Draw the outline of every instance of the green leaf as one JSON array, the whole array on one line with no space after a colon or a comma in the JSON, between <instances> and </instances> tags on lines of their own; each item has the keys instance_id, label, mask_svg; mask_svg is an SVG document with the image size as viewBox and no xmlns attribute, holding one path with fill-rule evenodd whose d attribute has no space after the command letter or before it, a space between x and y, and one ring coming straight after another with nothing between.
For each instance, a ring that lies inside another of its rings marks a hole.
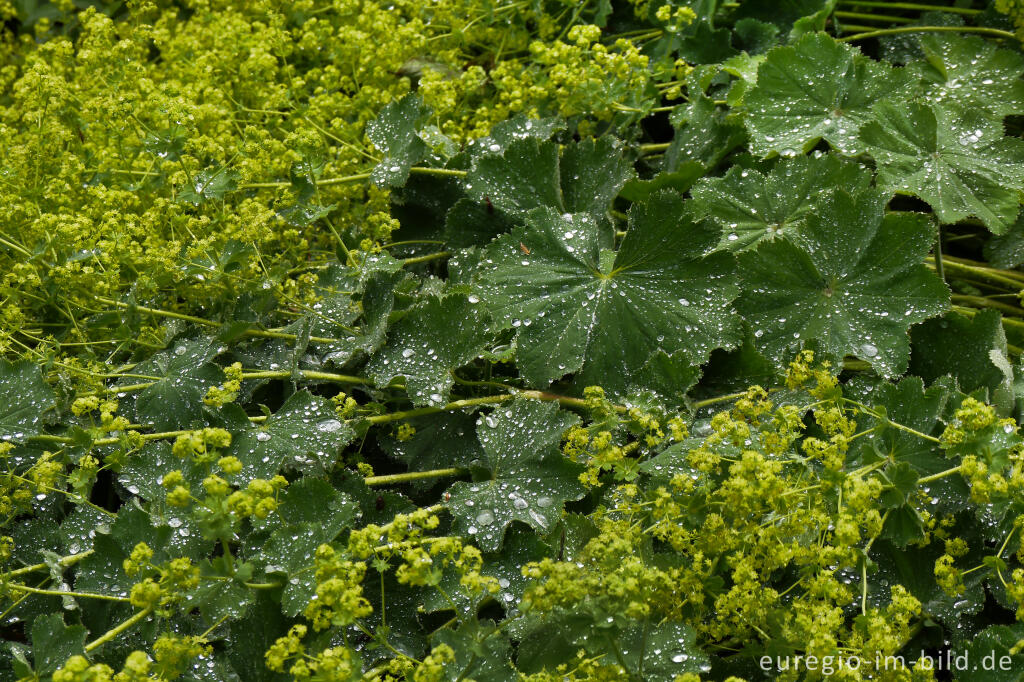
<instances>
[{"instance_id":1,"label":"green leaf","mask_svg":"<svg viewBox=\"0 0 1024 682\"><path fill-rule=\"evenodd\" d=\"M486 202L482 204L467 198L462 198L456 202L448 212L445 219L445 242L451 246L461 248L486 244L496 236L511 229L512 225L507 215Z\"/></svg>"},{"instance_id":2,"label":"green leaf","mask_svg":"<svg viewBox=\"0 0 1024 682\"><path fill-rule=\"evenodd\" d=\"M700 94L695 94L690 103L676 108L672 115L672 123L676 129L671 144L666 152L663 167L666 172L686 172L688 163L699 162L706 168L712 168L722 160L727 154L744 141L745 137L742 127L727 118L715 105L713 100Z\"/></svg>"},{"instance_id":3,"label":"green leaf","mask_svg":"<svg viewBox=\"0 0 1024 682\"><path fill-rule=\"evenodd\" d=\"M1000 397L1004 402L1010 399L1013 379L1000 312L992 310L981 310L972 319L954 311L939 319L930 320L914 328L911 332L912 351L909 371L930 382L941 376L953 376L962 392L970 393L983 388L991 402Z\"/></svg>"},{"instance_id":4,"label":"green leaf","mask_svg":"<svg viewBox=\"0 0 1024 682\"><path fill-rule=\"evenodd\" d=\"M540 386L574 371L582 385L600 384L613 393L625 390L629 380L658 349L697 365L706 360L712 349L736 345L740 334L730 303L737 294L732 256L704 253L717 239L715 231L690 221L679 197L663 192L644 204L634 205L630 215L630 226L608 274L600 272L601 251L611 246L611 235L586 214L563 216L545 208L530 214L525 226L496 240L485 250L478 268L478 290L497 320L517 330L517 364L524 378Z\"/></svg>"},{"instance_id":5,"label":"green leaf","mask_svg":"<svg viewBox=\"0 0 1024 682\"><path fill-rule=\"evenodd\" d=\"M994 268L1011 269L1020 266L1024 261L1024 213L1022 213L1006 233L998 236L992 236L986 243L984 249L984 256Z\"/></svg>"},{"instance_id":6,"label":"green leaf","mask_svg":"<svg viewBox=\"0 0 1024 682\"><path fill-rule=\"evenodd\" d=\"M950 293L942 281L921 263L933 241L933 225L920 214L884 213L885 197L869 191L852 196L840 190L822 198L820 212L809 216L800 235L800 245L778 240L762 244L758 249L740 255L740 270L746 278L746 289L736 305L753 330L756 346L767 356L782 365L791 349L814 339L823 353L837 360L848 354L863 358L884 376L896 376L906 369L909 357L908 327L947 310Z\"/></svg>"},{"instance_id":7,"label":"green leaf","mask_svg":"<svg viewBox=\"0 0 1024 682\"><path fill-rule=\"evenodd\" d=\"M940 106L930 106L907 102L899 103L881 102L875 108L876 120L864 126L861 132L865 150L875 158L878 169L878 184L887 188L915 195L928 202L942 223L952 223L975 215L994 233L1001 234L1007 231L1018 216L1018 192L1024 189L1024 141L1004 136L1002 125L977 109L952 111Z\"/></svg>"},{"instance_id":8,"label":"green leaf","mask_svg":"<svg viewBox=\"0 0 1024 682\"><path fill-rule=\"evenodd\" d=\"M907 70L925 83L925 99L930 102L949 105L960 110L981 109L1000 122L1007 115L1024 113L1024 82L1020 79L1024 71L1024 59L1019 52L999 48L991 42L975 36L958 35L951 33L921 34L918 39L927 61L909 64Z\"/></svg>"},{"instance_id":9,"label":"green leaf","mask_svg":"<svg viewBox=\"0 0 1024 682\"><path fill-rule=\"evenodd\" d=\"M845 389L847 396L883 413L886 419L876 419L865 416L858 420L858 429L872 432L869 438L860 439L852 444L851 451L859 456L863 463L885 460L909 464L920 475L932 474L949 468L949 463L934 443L891 425L889 421L932 436L943 426L940 419L951 392L948 380L938 381L926 389L921 377L908 376L896 384L876 380L851 382ZM941 481L936 481L932 487L942 487Z\"/></svg>"},{"instance_id":10,"label":"green leaf","mask_svg":"<svg viewBox=\"0 0 1024 682\"><path fill-rule=\"evenodd\" d=\"M28 361L22 361L13 364L0 357L0 395L5 396L0 404L0 442L24 442L27 438L40 433L42 429L42 415L55 406L55 393L46 383L38 366Z\"/></svg>"},{"instance_id":11,"label":"green leaf","mask_svg":"<svg viewBox=\"0 0 1024 682\"><path fill-rule=\"evenodd\" d=\"M514 140L503 149L495 144L500 153L487 153L478 158L467 176L466 189L470 196L479 203L490 205L520 219L532 209L544 206L563 212L589 212L597 216L605 214L621 188L634 174L630 164L622 157L621 142L608 136L594 140L585 140L567 147L560 158L557 144L531 137Z\"/></svg>"},{"instance_id":12,"label":"green leaf","mask_svg":"<svg viewBox=\"0 0 1024 682\"><path fill-rule=\"evenodd\" d=\"M646 201L650 196L663 189L672 189L682 193L689 189L695 181L704 175L708 170L703 163L696 161L684 161L678 165L677 170L669 172L667 171L659 173L649 180L629 180L623 187L619 195L623 199L632 202Z\"/></svg>"},{"instance_id":13,"label":"green leaf","mask_svg":"<svg viewBox=\"0 0 1024 682\"><path fill-rule=\"evenodd\" d=\"M202 170L193 177L191 184L185 187L178 195L178 200L198 206L209 201L218 201L223 200L226 194L237 188L238 172L222 167Z\"/></svg>"},{"instance_id":14,"label":"green leaf","mask_svg":"<svg viewBox=\"0 0 1024 682\"><path fill-rule=\"evenodd\" d=\"M486 312L475 297L453 294L439 298L429 298L426 303L416 308L388 330L388 343L371 358L366 370L378 385L385 385L397 376L405 376L408 396L416 405L441 405L447 402L453 380L451 372L477 357L490 337Z\"/></svg>"},{"instance_id":15,"label":"green leaf","mask_svg":"<svg viewBox=\"0 0 1024 682\"><path fill-rule=\"evenodd\" d=\"M581 498L585 491L577 478L583 467L565 458L559 450L562 433L579 420L573 415L559 411L555 404L518 400L485 416L478 421L477 433L485 454L480 462L486 474L471 482L458 482L449 487L448 507L454 518L453 527L456 533L470 537L483 551L496 552L501 545L506 527L513 521L519 521L536 529L547 530L561 518L564 502Z\"/></svg>"},{"instance_id":16,"label":"green leaf","mask_svg":"<svg viewBox=\"0 0 1024 682\"><path fill-rule=\"evenodd\" d=\"M31 634L34 668L36 674L42 677L52 673L62 666L72 656L85 654L84 646L87 634L86 628L80 625L66 626L60 613L37 617L32 623Z\"/></svg>"},{"instance_id":17,"label":"green leaf","mask_svg":"<svg viewBox=\"0 0 1024 682\"><path fill-rule=\"evenodd\" d=\"M389 104L383 108L377 118L366 125L366 134L375 147L382 153L383 158L371 173L371 181L380 186L401 187L408 179L410 167L426 158L429 149L418 134L418 129L429 115L430 111L417 94L408 94L400 100Z\"/></svg>"},{"instance_id":18,"label":"green leaf","mask_svg":"<svg viewBox=\"0 0 1024 682\"><path fill-rule=\"evenodd\" d=\"M178 341L173 349L159 353L134 368L133 373L159 377L157 381L139 393L134 404L138 421L151 424L156 431L168 431L190 426L202 416L203 399L209 386L220 385L224 377L222 370L210 361L221 351L207 339ZM121 381L125 383L140 382L136 379Z\"/></svg>"},{"instance_id":19,"label":"green leaf","mask_svg":"<svg viewBox=\"0 0 1024 682\"><path fill-rule=\"evenodd\" d=\"M815 210L823 192L838 187L852 193L868 188L872 178L870 170L859 164L830 155L802 156L782 161L765 175L755 170L733 166L723 177L702 179L692 190L693 199L689 205L697 218L709 218L724 231L719 247L739 252L755 246L760 242L786 236L800 229L809 214Z\"/></svg>"},{"instance_id":20,"label":"green leaf","mask_svg":"<svg viewBox=\"0 0 1024 682\"><path fill-rule=\"evenodd\" d=\"M358 505L351 497L336 490L329 482L318 479L303 478L289 486L281 497L277 514L283 524L276 527L260 551L259 560L267 574L279 573L285 575L285 585L281 599L282 611L289 616L295 616L306 606L316 590L315 574L309 570L316 550L319 545L333 541L358 515Z\"/></svg>"},{"instance_id":21,"label":"green leaf","mask_svg":"<svg viewBox=\"0 0 1024 682\"><path fill-rule=\"evenodd\" d=\"M983 630L974 637L966 653L967 659L971 664L966 671L957 672L956 679L965 682L1020 682L1024 677L1024 655L1020 651L1011 655L1011 649L1015 649L1018 642L1024 639L1024 624L1016 623L1012 625L994 625Z\"/></svg>"},{"instance_id":22,"label":"green leaf","mask_svg":"<svg viewBox=\"0 0 1024 682\"><path fill-rule=\"evenodd\" d=\"M227 453L236 456L243 463L243 470L235 476L237 481L245 483L255 478L271 478L283 467L305 470L315 474L321 474L330 470L340 454L342 448L354 438L355 432L347 423L339 420L328 401L303 389L289 397L282 406L261 425L252 424L241 409L233 404L225 405L221 413L222 425L232 432L232 441Z\"/></svg>"},{"instance_id":23,"label":"green leaf","mask_svg":"<svg viewBox=\"0 0 1024 682\"><path fill-rule=\"evenodd\" d=\"M858 135L861 126L873 118L872 105L884 97L899 97L908 94L910 79L904 72L867 58L854 48L836 41L826 34L807 34L793 45L773 48L759 68L757 84L744 98L748 112L745 122L751 137L751 152L763 155L774 153L791 156L806 152L822 138L843 154L855 155L864 150Z\"/></svg>"},{"instance_id":24,"label":"green leaf","mask_svg":"<svg viewBox=\"0 0 1024 682\"><path fill-rule=\"evenodd\" d=\"M411 438L403 441L386 432L377 434L382 447L391 455L398 458L413 471L428 470L449 467L464 467L482 456L482 450L477 438L473 418L464 412L447 412L406 420L416 431Z\"/></svg>"},{"instance_id":25,"label":"green leaf","mask_svg":"<svg viewBox=\"0 0 1024 682\"><path fill-rule=\"evenodd\" d=\"M454 651L455 661L442 666L440 680L451 682L458 682L462 680L474 680L478 682L510 682L518 677L510 661L510 653L511 645L506 635L497 629L488 621L479 621L469 618L455 630L445 628L436 631L431 638L432 645L437 646L441 644L449 646Z\"/></svg>"}]
</instances>

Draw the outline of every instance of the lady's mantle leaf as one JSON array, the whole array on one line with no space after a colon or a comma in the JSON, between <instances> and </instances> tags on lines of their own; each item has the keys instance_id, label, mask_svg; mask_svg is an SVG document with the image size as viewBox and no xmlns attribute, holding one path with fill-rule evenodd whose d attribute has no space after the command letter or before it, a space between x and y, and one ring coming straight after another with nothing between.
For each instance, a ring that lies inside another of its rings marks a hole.
<instances>
[{"instance_id":1,"label":"lady's mantle leaf","mask_svg":"<svg viewBox=\"0 0 1024 682\"><path fill-rule=\"evenodd\" d=\"M633 205L629 230L618 252L609 251L611 236L587 214L563 215L547 208L531 212L525 225L491 243L478 266L479 292L497 319L518 329L517 363L523 375L533 384L544 385L569 373L578 372L578 381L601 385L613 392L625 390L629 379L659 348L671 356L681 351L684 359L693 364L701 364L715 348L734 346L739 340L739 328L730 305L737 293L732 256L724 253L704 254L718 239L717 230L693 223L686 215L681 199L673 193L660 193L645 204Z\"/></svg>"},{"instance_id":2,"label":"lady's mantle leaf","mask_svg":"<svg viewBox=\"0 0 1024 682\"><path fill-rule=\"evenodd\" d=\"M231 403L222 409L223 427L232 432L232 440L228 454L235 455L244 465L236 480L246 482L255 478L271 478L283 466L295 469L303 469L319 475L329 470L339 455L341 448L348 444L354 436L354 430L349 425L337 418L327 400L303 390L294 394L272 415L261 426L253 425L241 409Z\"/></svg>"},{"instance_id":3,"label":"lady's mantle leaf","mask_svg":"<svg viewBox=\"0 0 1024 682\"><path fill-rule=\"evenodd\" d=\"M139 393L136 402L137 417L141 421L150 423L156 430L163 431L186 427L201 416L203 398L208 388L223 381L223 371L210 361L221 351L212 345L210 338L177 342L173 349L161 353L135 367L135 374L161 377L156 382ZM139 382L134 379L123 383Z\"/></svg>"},{"instance_id":4,"label":"lady's mantle leaf","mask_svg":"<svg viewBox=\"0 0 1024 682\"><path fill-rule=\"evenodd\" d=\"M867 150L877 160L879 185L918 196L930 204L943 223L953 223L970 216L976 216L997 235L1006 232L1016 219L1018 212L1018 193L1024 189L1024 141L1004 136L1002 125L980 111L967 109L954 113L940 106L882 102L875 108L877 120L864 126L861 135Z\"/></svg>"},{"instance_id":5,"label":"lady's mantle leaf","mask_svg":"<svg viewBox=\"0 0 1024 682\"><path fill-rule=\"evenodd\" d=\"M393 102L384 107L378 117L367 125L366 134L375 147L384 154L384 159L372 170L371 179L376 185L400 187L408 180L410 166L426 158L428 147L418 135L417 130L429 114L429 108L425 106L419 96L411 94L396 102Z\"/></svg>"},{"instance_id":6,"label":"lady's mantle leaf","mask_svg":"<svg viewBox=\"0 0 1024 682\"><path fill-rule=\"evenodd\" d=\"M1017 52L997 48L993 43L974 36L947 34L925 34L918 38L927 61L908 64L908 71L916 75L925 83L927 99L932 102L954 104L965 109L983 108L1001 121L1005 116L1024 113L1024 82L1020 78L1024 71L1024 58Z\"/></svg>"},{"instance_id":7,"label":"lady's mantle leaf","mask_svg":"<svg viewBox=\"0 0 1024 682\"><path fill-rule=\"evenodd\" d=\"M881 374L892 377L907 368L909 349L907 327L947 310L950 293L941 280L921 264L933 240L933 227L923 215L891 213L883 218L885 198L869 190L853 197L840 189L822 198L820 213L808 217L798 245L777 239L740 256L740 268L748 283L737 306L754 331L756 345L766 355L781 365L791 347L816 339L819 349L838 360L848 353L869 361Z\"/></svg>"},{"instance_id":8,"label":"lady's mantle leaf","mask_svg":"<svg viewBox=\"0 0 1024 682\"><path fill-rule=\"evenodd\" d=\"M559 449L562 433L579 420L549 403L517 400L504 409L500 408L478 421L477 434L484 451L482 463L490 477L472 482L457 482L450 487L449 509L455 518L454 527L457 533L469 537L484 551L493 552L499 549L507 526L513 521L520 521L536 529L545 530L554 525L561 516L565 501L579 499L585 492L577 478L583 467L563 457Z\"/></svg>"},{"instance_id":9,"label":"lady's mantle leaf","mask_svg":"<svg viewBox=\"0 0 1024 682\"><path fill-rule=\"evenodd\" d=\"M19 442L32 435L38 434L40 430L42 413L52 408L55 402L55 395L52 389L46 384L38 367L31 362L25 361L12 364L0 357L0 393L3 397L0 407L0 442Z\"/></svg>"},{"instance_id":10,"label":"lady's mantle leaf","mask_svg":"<svg viewBox=\"0 0 1024 682\"><path fill-rule=\"evenodd\" d=\"M745 97L748 113L746 124L752 138L751 151L763 155L775 152L785 155L799 154L813 146L821 138L844 154L856 154L862 152L862 144L858 139L858 129L873 117L871 108L880 98L898 96L908 91L910 80L905 73L865 57L853 48L838 42L824 34L808 34L793 45L772 49L759 69L757 85Z\"/></svg>"},{"instance_id":11,"label":"lady's mantle leaf","mask_svg":"<svg viewBox=\"0 0 1024 682\"><path fill-rule=\"evenodd\" d=\"M198 206L208 201L214 200L218 201L223 199L227 193L235 189L237 185L238 172L222 167L207 169L199 172L192 179L192 183L181 191L178 195L179 200Z\"/></svg>"},{"instance_id":12,"label":"lady's mantle leaf","mask_svg":"<svg viewBox=\"0 0 1024 682\"><path fill-rule=\"evenodd\" d=\"M823 191L837 187L853 192L869 187L872 177L869 169L831 154L823 156L801 156L781 162L767 174L734 166L723 177L702 179L692 190L693 201L689 204L697 218L707 217L723 228L723 237L719 247L735 251L748 249L763 241L790 234L801 226Z\"/></svg>"},{"instance_id":13,"label":"lady's mantle leaf","mask_svg":"<svg viewBox=\"0 0 1024 682\"><path fill-rule=\"evenodd\" d=\"M586 140L566 148L560 160L556 143L530 138L513 140L504 150L494 145L501 152L482 155L475 163L467 178L466 188L470 196L478 202L487 203L515 217L522 217L532 209L544 206L563 212L589 212L595 215L603 215L622 187L634 174L630 165L622 156L620 143L613 138L603 137L596 140Z\"/></svg>"},{"instance_id":14,"label":"lady's mantle leaf","mask_svg":"<svg viewBox=\"0 0 1024 682\"><path fill-rule=\"evenodd\" d=\"M476 299L458 295L450 295L440 298L432 298L395 324L388 332L388 344L374 355L366 369L378 385L384 385L397 375L405 376L408 396L417 405L440 405L446 403L453 380L450 372L477 357L490 336L486 322L486 314Z\"/></svg>"}]
</instances>

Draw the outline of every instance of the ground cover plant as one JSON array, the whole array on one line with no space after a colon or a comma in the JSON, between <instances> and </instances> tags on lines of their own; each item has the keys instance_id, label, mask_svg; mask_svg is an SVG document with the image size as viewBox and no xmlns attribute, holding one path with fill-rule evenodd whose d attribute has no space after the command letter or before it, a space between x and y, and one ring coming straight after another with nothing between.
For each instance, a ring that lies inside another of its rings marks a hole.
<instances>
[{"instance_id":1,"label":"ground cover plant","mask_svg":"<svg viewBox=\"0 0 1024 682\"><path fill-rule=\"evenodd\" d=\"M1024 180L1024 5L1012 0L909 3L861 0L553 2L314 0L0 0L0 636L0 679L81 682L161 680L1017 680L1024 674L1024 438L1019 429L1024 397L1024 221L1019 212Z\"/></svg>"}]
</instances>

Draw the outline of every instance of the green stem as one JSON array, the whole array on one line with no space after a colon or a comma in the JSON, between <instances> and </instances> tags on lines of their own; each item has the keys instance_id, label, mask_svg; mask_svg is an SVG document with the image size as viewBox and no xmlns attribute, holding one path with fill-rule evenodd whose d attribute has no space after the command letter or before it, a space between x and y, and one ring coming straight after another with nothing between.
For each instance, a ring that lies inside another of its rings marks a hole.
<instances>
[{"instance_id":1,"label":"green stem","mask_svg":"<svg viewBox=\"0 0 1024 682\"><path fill-rule=\"evenodd\" d=\"M13 591L22 592L47 596L71 597L78 598L86 598L122 602L129 602L130 598L99 594L35 588L18 584L8 584L7 588Z\"/></svg>"},{"instance_id":2,"label":"green stem","mask_svg":"<svg viewBox=\"0 0 1024 682\"><path fill-rule=\"evenodd\" d=\"M309 370L299 370L294 373L290 371L277 371L243 370L241 379L287 379L296 375L306 380L322 380L348 384L372 384L371 380L364 377Z\"/></svg>"},{"instance_id":3,"label":"green stem","mask_svg":"<svg viewBox=\"0 0 1024 682\"><path fill-rule=\"evenodd\" d=\"M411 174L430 175L444 177L456 177L461 178L467 176L467 171L463 170L425 167L418 167L414 166L409 169Z\"/></svg>"},{"instance_id":4,"label":"green stem","mask_svg":"<svg viewBox=\"0 0 1024 682\"><path fill-rule=\"evenodd\" d=\"M838 4L848 6L871 7L875 8L926 11L933 11L955 13L966 15L976 15L981 13L981 10L945 6L941 6L919 3L893 2L889 2L877 0L839 0Z\"/></svg>"},{"instance_id":5,"label":"green stem","mask_svg":"<svg viewBox=\"0 0 1024 682\"><path fill-rule=\"evenodd\" d=\"M129 629L149 616L155 607L150 606L138 612L118 625L105 633L95 640L85 645L84 650L89 652L101 646Z\"/></svg>"},{"instance_id":6,"label":"green stem","mask_svg":"<svg viewBox=\"0 0 1024 682\"><path fill-rule=\"evenodd\" d=\"M653 143L649 144L641 144L638 148L642 155L651 154L666 151L671 145L671 143Z\"/></svg>"},{"instance_id":7,"label":"green stem","mask_svg":"<svg viewBox=\"0 0 1024 682\"><path fill-rule=\"evenodd\" d=\"M999 38L1016 40L1017 36L1011 32L984 27L948 26L910 26L904 27L871 30L837 39L841 42L850 42L870 38L892 35L915 33L947 32L956 33L975 33Z\"/></svg>"},{"instance_id":8,"label":"green stem","mask_svg":"<svg viewBox=\"0 0 1024 682\"><path fill-rule=\"evenodd\" d=\"M379 486L403 483L413 481L434 478L450 477L464 474L467 470L460 468L447 468L418 472L413 472L367 477L363 482L368 486Z\"/></svg>"},{"instance_id":9,"label":"green stem","mask_svg":"<svg viewBox=\"0 0 1024 682\"><path fill-rule=\"evenodd\" d=\"M80 553L66 556L58 559L57 564L64 568L71 566L94 553L95 550L90 549ZM48 568L48 564L43 563L27 566L2 575L7 578L11 578L19 576L39 570L43 570Z\"/></svg>"},{"instance_id":10,"label":"green stem","mask_svg":"<svg viewBox=\"0 0 1024 682\"><path fill-rule=\"evenodd\" d=\"M317 186L324 186L353 183L368 180L370 177L370 173L363 173L345 176L317 180ZM282 181L280 182L250 183L241 185L237 188L242 190L249 189L280 188L283 187L289 187L293 184L289 181Z\"/></svg>"},{"instance_id":11,"label":"green stem","mask_svg":"<svg viewBox=\"0 0 1024 682\"><path fill-rule=\"evenodd\" d=\"M846 18L862 20L893 23L912 23L915 19L904 17L891 16L857 12L839 11L834 11L834 16L841 18Z\"/></svg>"},{"instance_id":12,"label":"green stem","mask_svg":"<svg viewBox=\"0 0 1024 682\"><path fill-rule=\"evenodd\" d=\"M958 466L935 474L920 478L917 481L918 484L926 484L949 476L955 474L960 473L962 467Z\"/></svg>"},{"instance_id":13,"label":"green stem","mask_svg":"<svg viewBox=\"0 0 1024 682\"><path fill-rule=\"evenodd\" d=\"M951 296L953 303L960 303L979 308L991 308L1016 317L1024 317L1024 312L1021 308L980 296L975 296L956 294Z\"/></svg>"},{"instance_id":14,"label":"green stem","mask_svg":"<svg viewBox=\"0 0 1024 682\"><path fill-rule=\"evenodd\" d=\"M411 265L446 258L450 256L452 252L444 251L417 257L409 258L403 260L403 266Z\"/></svg>"}]
</instances>

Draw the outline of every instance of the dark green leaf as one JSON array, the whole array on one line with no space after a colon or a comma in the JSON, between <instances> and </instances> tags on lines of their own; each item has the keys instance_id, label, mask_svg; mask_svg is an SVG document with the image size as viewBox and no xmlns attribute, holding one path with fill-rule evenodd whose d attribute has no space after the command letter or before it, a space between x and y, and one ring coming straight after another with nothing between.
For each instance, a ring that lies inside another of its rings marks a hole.
<instances>
[{"instance_id":1,"label":"dark green leaf","mask_svg":"<svg viewBox=\"0 0 1024 682\"><path fill-rule=\"evenodd\" d=\"M823 192L838 186L853 194L869 187L872 178L869 169L830 154L819 156L802 156L782 161L767 174L734 166L723 177L702 179L692 190L693 200L690 204L696 218L708 217L724 231L719 247L740 252L764 241L786 236L800 229L809 214L815 210Z\"/></svg>"},{"instance_id":2,"label":"dark green leaf","mask_svg":"<svg viewBox=\"0 0 1024 682\"><path fill-rule=\"evenodd\" d=\"M222 167L208 169L198 172L192 179L191 184L185 187L178 195L178 200L198 206L210 200L218 201L223 200L226 194L237 187L238 172Z\"/></svg>"},{"instance_id":3,"label":"dark green leaf","mask_svg":"<svg viewBox=\"0 0 1024 682\"><path fill-rule=\"evenodd\" d=\"M908 93L910 79L905 73L865 57L854 48L822 33L803 36L796 44L772 49L759 69L757 84L745 97L748 112L746 124L751 136L751 151L764 155L774 153L789 156L805 153L822 138L843 154L855 155L864 150L858 136L859 128L873 118L872 107L882 97L899 97Z\"/></svg>"},{"instance_id":4,"label":"dark green leaf","mask_svg":"<svg viewBox=\"0 0 1024 682\"><path fill-rule=\"evenodd\" d=\"M40 676L49 675L62 666L72 656L85 654L84 646L87 634L86 629L80 625L66 626L60 613L37 617L33 622L31 634L34 668L36 674Z\"/></svg>"},{"instance_id":5,"label":"dark green leaf","mask_svg":"<svg viewBox=\"0 0 1024 682\"><path fill-rule=\"evenodd\" d=\"M451 372L477 357L490 337L486 314L477 297L453 294L440 298L430 298L389 329L387 344L371 358L366 370L378 385L384 385L397 376L405 376L408 396L416 405L440 405L446 403L453 381Z\"/></svg>"},{"instance_id":6,"label":"dark green leaf","mask_svg":"<svg viewBox=\"0 0 1024 682\"><path fill-rule=\"evenodd\" d=\"M43 424L42 415L55 406L55 395L52 389L46 384L38 367L29 361L23 361L13 364L0 357L0 395L5 396L0 406L0 442L23 442L29 437L41 432Z\"/></svg>"},{"instance_id":7,"label":"dark green leaf","mask_svg":"<svg viewBox=\"0 0 1024 682\"><path fill-rule=\"evenodd\" d=\"M383 108L375 120L366 125L366 135L374 145L383 155L381 162L375 167L371 175L371 181L378 185L398 187L405 183L409 175L410 167L424 159L428 151L427 146L418 135L418 129L429 115L430 111L417 94L408 94L400 100L389 104Z\"/></svg>"},{"instance_id":8,"label":"dark green leaf","mask_svg":"<svg viewBox=\"0 0 1024 682\"><path fill-rule=\"evenodd\" d=\"M909 357L908 326L943 312L948 306L948 290L941 280L921 264L932 243L933 227L920 215L894 213L883 216L885 197L869 191L853 196L838 190L822 198L820 212L809 216L800 234L800 246L779 240L762 244L756 251L741 253L740 266L748 284L737 306L754 331L756 347L781 365L791 349L814 339L825 354L837 360L848 354L863 358L884 376L894 376L905 371Z\"/></svg>"},{"instance_id":9,"label":"dark green leaf","mask_svg":"<svg viewBox=\"0 0 1024 682\"><path fill-rule=\"evenodd\" d=\"M617 253L607 251L611 236L586 214L563 216L546 209L531 214L526 225L490 244L478 269L481 295L498 320L517 329L517 363L524 376L534 384L545 385L567 373L578 372L577 380L585 385L597 383L614 392L625 390L628 381L658 349L697 365L706 360L713 348L733 346L740 340L735 318L729 305L736 294L732 258L726 254L703 255L718 238L714 231L692 222L686 215L680 198L664 192L631 210L630 228Z\"/></svg>"},{"instance_id":10,"label":"dark green leaf","mask_svg":"<svg viewBox=\"0 0 1024 682\"><path fill-rule=\"evenodd\" d=\"M952 105L959 109L983 109L1000 122L1005 116L1024 113L1024 82L1020 79L1024 71L1024 59L1019 52L997 48L995 44L975 36L959 35L952 33L931 33L918 36L926 61L908 65L908 71L924 81L926 99L932 103Z\"/></svg>"},{"instance_id":11,"label":"dark green leaf","mask_svg":"<svg viewBox=\"0 0 1024 682\"><path fill-rule=\"evenodd\" d=\"M351 427L337 417L328 401L305 390L294 394L272 415L261 425L253 425L239 407L232 404L226 405L222 410L223 426L232 432L232 442L227 452L237 457L244 465L236 480L246 482L255 478L271 478L283 467L321 473L330 470L340 454L341 449L356 435Z\"/></svg>"},{"instance_id":12,"label":"dark green leaf","mask_svg":"<svg viewBox=\"0 0 1024 682\"><path fill-rule=\"evenodd\" d=\"M585 490L577 479L582 467L565 458L559 448L562 433L578 421L574 415L560 411L553 404L518 400L481 418L476 429L485 454L481 462L487 475L471 482L456 482L449 490L448 507L455 518L453 526L457 533L468 537L484 551L493 552L499 549L507 526L513 521L519 521L537 529L545 530L553 526L561 516L564 502L581 498Z\"/></svg>"},{"instance_id":13,"label":"dark green leaf","mask_svg":"<svg viewBox=\"0 0 1024 682\"><path fill-rule=\"evenodd\" d=\"M975 109L950 110L942 106L883 102L875 107L876 120L864 126L861 133L865 148L877 161L879 185L919 197L930 204L942 223L952 223L975 215L995 234L1004 234L1018 217L1018 192L1024 189L1024 141L1004 136L1002 125L983 112Z\"/></svg>"},{"instance_id":14,"label":"dark green leaf","mask_svg":"<svg viewBox=\"0 0 1024 682\"><path fill-rule=\"evenodd\" d=\"M202 416L202 401L209 387L220 384L224 379L222 370L210 361L222 350L212 345L209 339L178 341L171 350L162 352L135 367L132 373L158 377L157 381L139 393L135 404L138 421L151 424L156 431L167 431L190 426Z\"/></svg>"}]
</instances>

